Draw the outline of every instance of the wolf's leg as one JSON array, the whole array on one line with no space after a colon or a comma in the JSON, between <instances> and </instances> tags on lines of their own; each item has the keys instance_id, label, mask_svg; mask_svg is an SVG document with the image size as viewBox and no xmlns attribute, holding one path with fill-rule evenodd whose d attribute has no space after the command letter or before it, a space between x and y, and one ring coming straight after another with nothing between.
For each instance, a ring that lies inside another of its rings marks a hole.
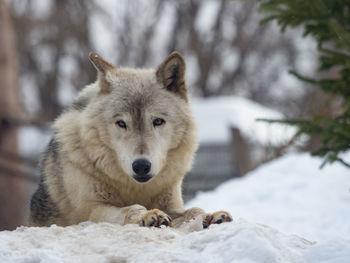
<instances>
[{"instance_id":1,"label":"wolf's leg","mask_svg":"<svg viewBox=\"0 0 350 263\"><path fill-rule=\"evenodd\" d=\"M201 217L203 226L203 228L207 228L209 225L214 224L220 224L224 222L230 222L232 221L232 217L229 212L223 211L219 211L212 214L210 214L206 213L203 209L197 207L193 207L181 213L177 213L171 214L174 218L173 223L173 225L175 228L180 226L182 223L187 222L191 220L196 218Z\"/></svg>"},{"instance_id":2,"label":"wolf's leg","mask_svg":"<svg viewBox=\"0 0 350 263\"><path fill-rule=\"evenodd\" d=\"M141 226L154 226L158 227L161 225L171 225L171 219L167 214L160 210L156 209L148 210L144 207L140 205L134 205L126 207L120 208L114 206L102 204L93 208L89 216L89 220L95 222L102 222L117 223L122 225L127 224L138 224Z\"/></svg>"},{"instance_id":3,"label":"wolf's leg","mask_svg":"<svg viewBox=\"0 0 350 263\"><path fill-rule=\"evenodd\" d=\"M200 208L195 207L181 212L177 211L177 212L170 213L173 219L173 227L177 228L185 222L188 222L193 219L200 217L204 218L205 214L206 215L205 211Z\"/></svg>"},{"instance_id":4,"label":"wolf's leg","mask_svg":"<svg viewBox=\"0 0 350 263\"><path fill-rule=\"evenodd\" d=\"M136 221L140 214L142 214L146 212L147 211L145 207L138 205L134 205L126 207L120 208L110 205L105 204L101 204L96 206L91 210L91 212L89 216L89 220L95 222L105 222L123 224L132 223L136 222Z\"/></svg>"}]
</instances>

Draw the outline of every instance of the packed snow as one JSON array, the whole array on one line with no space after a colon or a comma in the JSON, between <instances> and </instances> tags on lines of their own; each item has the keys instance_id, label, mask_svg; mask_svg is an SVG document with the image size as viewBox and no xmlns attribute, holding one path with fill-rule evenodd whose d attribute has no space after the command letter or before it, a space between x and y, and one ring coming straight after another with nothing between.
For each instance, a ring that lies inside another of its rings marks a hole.
<instances>
[{"instance_id":1,"label":"packed snow","mask_svg":"<svg viewBox=\"0 0 350 263\"><path fill-rule=\"evenodd\" d=\"M290 154L279 159L261 166L241 179L233 179L221 185L211 192L200 193L188 203L186 207L199 206L210 212L219 209L226 209L234 216L243 218L253 222L263 223L277 228L285 233L296 234L313 241L323 240L329 238L350 238L350 170L341 164L326 165L323 169L319 168L322 162L321 158L316 158L306 154ZM350 159L350 154L343 156L346 160Z\"/></svg>"},{"instance_id":2,"label":"packed snow","mask_svg":"<svg viewBox=\"0 0 350 263\"><path fill-rule=\"evenodd\" d=\"M199 128L199 139L201 143L226 143L230 141L231 137L230 127L234 127L239 129L245 138L252 142L264 145L280 145L290 140L296 131L294 127L278 124L270 124L266 122L258 121L256 119L283 119L284 117L281 113L245 98L236 96L227 96L223 97L215 97L204 99L194 99L191 103L193 112Z\"/></svg>"},{"instance_id":3,"label":"packed snow","mask_svg":"<svg viewBox=\"0 0 350 263\"><path fill-rule=\"evenodd\" d=\"M234 222L210 226L209 229L199 231L201 221L197 219L187 223L176 229L167 227L157 228L148 228L131 225L122 226L105 223L98 224L87 222L67 227L52 226L47 228L29 227L21 227L14 231L0 231L0 262L157 262L272 262L301 262L348 263L350 258L350 171L338 164L326 166L323 170L318 170L321 160L305 154L293 154L264 165L240 179L233 179L222 185L213 191L199 194L196 198L187 204L188 207L199 206L209 211L224 209L230 211L234 218Z\"/></svg>"},{"instance_id":4,"label":"packed snow","mask_svg":"<svg viewBox=\"0 0 350 263\"><path fill-rule=\"evenodd\" d=\"M239 223L230 223L213 226L208 230L188 233L168 228L148 228L131 225L122 226L105 223L85 223L64 228L55 226L48 228L28 228L22 227L12 232L0 232L0 262L116 262L244 262L301 262L315 249L310 242L294 236L287 236L271 228L244 222Z\"/></svg>"}]
</instances>

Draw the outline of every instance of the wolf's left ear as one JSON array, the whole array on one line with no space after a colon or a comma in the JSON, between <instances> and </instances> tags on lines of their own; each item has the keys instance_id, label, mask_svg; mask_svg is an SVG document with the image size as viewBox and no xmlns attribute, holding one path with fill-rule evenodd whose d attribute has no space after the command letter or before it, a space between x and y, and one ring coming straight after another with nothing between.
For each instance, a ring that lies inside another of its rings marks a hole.
<instances>
[{"instance_id":1,"label":"wolf's left ear","mask_svg":"<svg viewBox=\"0 0 350 263\"><path fill-rule=\"evenodd\" d=\"M185 62L183 57L178 51L174 51L159 65L156 71L156 76L158 81L169 91L174 93L187 101L188 100L187 91L185 83Z\"/></svg>"},{"instance_id":2,"label":"wolf's left ear","mask_svg":"<svg viewBox=\"0 0 350 263\"><path fill-rule=\"evenodd\" d=\"M98 72L98 80L101 92L104 93L108 93L110 89L110 86L107 80L106 81L106 76L107 72L112 70L115 69L115 66L109 62L105 60L95 52L90 52L89 54L89 58L92 63L97 70Z\"/></svg>"}]
</instances>

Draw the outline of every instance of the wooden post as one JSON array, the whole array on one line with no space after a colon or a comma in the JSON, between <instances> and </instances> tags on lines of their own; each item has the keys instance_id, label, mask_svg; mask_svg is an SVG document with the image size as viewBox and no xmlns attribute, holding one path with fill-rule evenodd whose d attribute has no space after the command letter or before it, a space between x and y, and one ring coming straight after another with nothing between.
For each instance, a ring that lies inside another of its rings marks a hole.
<instances>
[{"instance_id":1,"label":"wooden post","mask_svg":"<svg viewBox=\"0 0 350 263\"><path fill-rule=\"evenodd\" d=\"M0 230L9 229L13 229L24 222L23 216L24 204L24 193L25 185L23 181L15 176L17 171L20 171L21 165L6 158L6 153L18 156L17 133L17 127L13 121L20 118L21 107L17 85L18 72L17 55L14 30L12 24L10 12L5 0L0 0Z\"/></svg>"},{"instance_id":2,"label":"wooden post","mask_svg":"<svg viewBox=\"0 0 350 263\"><path fill-rule=\"evenodd\" d=\"M251 170L252 166L250 153L248 144L241 134L239 129L231 126L232 141L233 155L234 161L238 170L239 177L244 175L249 171Z\"/></svg>"}]
</instances>

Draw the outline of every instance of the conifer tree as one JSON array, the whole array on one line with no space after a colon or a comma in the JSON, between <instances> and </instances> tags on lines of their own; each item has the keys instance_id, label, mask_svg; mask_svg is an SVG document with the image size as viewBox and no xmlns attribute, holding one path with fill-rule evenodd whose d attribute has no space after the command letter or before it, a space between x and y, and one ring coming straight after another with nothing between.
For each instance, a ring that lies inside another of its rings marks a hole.
<instances>
[{"instance_id":1,"label":"conifer tree","mask_svg":"<svg viewBox=\"0 0 350 263\"><path fill-rule=\"evenodd\" d=\"M350 150L350 0L258 0L260 4L260 11L267 15L261 22L266 23L273 20L277 22L280 27L282 32L289 27L291 28L302 27L304 36L310 36L317 40L319 56L319 72L325 72L335 70L338 72L337 77L331 77L319 78L304 76L297 72L291 70L291 74L301 80L316 86L326 93L338 95L342 98L342 112L331 118L315 116L308 120L298 120L294 119L278 120L268 120L271 122L281 122L291 125L295 125L299 128L297 135L305 134L310 135L320 135L322 139L322 146L311 154L324 157L324 161L322 165L338 161L350 168L350 163L341 158L341 153Z\"/></svg>"}]
</instances>

